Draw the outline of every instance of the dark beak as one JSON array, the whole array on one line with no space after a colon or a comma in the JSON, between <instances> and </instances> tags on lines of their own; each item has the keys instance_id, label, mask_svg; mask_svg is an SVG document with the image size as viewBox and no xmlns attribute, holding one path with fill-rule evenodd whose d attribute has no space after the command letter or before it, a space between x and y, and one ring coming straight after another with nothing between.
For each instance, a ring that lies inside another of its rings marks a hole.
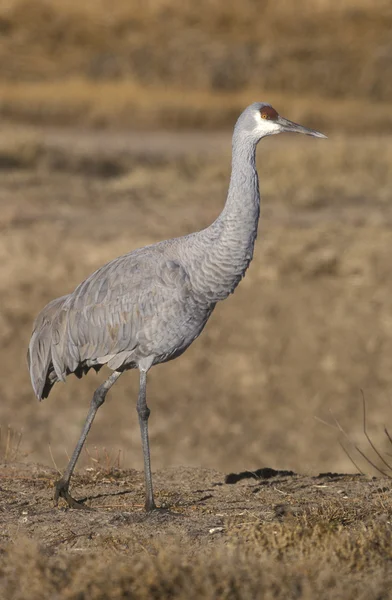
<instances>
[{"instance_id":1,"label":"dark beak","mask_svg":"<svg viewBox=\"0 0 392 600\"><path fill-rule=\"evenodd\" d=\"M277 123L282 127L282 131L287 132L300 133L311 136L321 138L327 138L327 136L322 133L312 129L308 128L296 123L289 120L283 117L279 116L277 119Z\"/></svg>"}]
</instances>

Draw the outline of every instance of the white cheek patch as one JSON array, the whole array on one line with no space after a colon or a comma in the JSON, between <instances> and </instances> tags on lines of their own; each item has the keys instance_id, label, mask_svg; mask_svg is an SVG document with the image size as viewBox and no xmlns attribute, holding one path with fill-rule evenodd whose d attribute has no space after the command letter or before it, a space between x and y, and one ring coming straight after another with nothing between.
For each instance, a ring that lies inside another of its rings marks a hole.
<instances>
[{"instance_id":1,"label":"white cheek patch","mask_svg":"<svg viewBox=\"0 0 392 600\"><path fill-rule=\"evenodd\" d=\"M255 118L257 125L257 130L265 134L263 135L276 133L280 131L280 127L279 126L275 121L262 118L260 112L255 113Z\"/></svg>"},{"instance_id":2,"label":"white cheek patch","mask_svg":"<svg viewBox=\"0 0 392 600\"><path fill-rule=\"evenodd\" d=\"M261 115L259 111L258 110L255 114L255 119L258 126L262 125L263 122L267 120L266 119L262 119Z\"/></svg>"}]
</instances>

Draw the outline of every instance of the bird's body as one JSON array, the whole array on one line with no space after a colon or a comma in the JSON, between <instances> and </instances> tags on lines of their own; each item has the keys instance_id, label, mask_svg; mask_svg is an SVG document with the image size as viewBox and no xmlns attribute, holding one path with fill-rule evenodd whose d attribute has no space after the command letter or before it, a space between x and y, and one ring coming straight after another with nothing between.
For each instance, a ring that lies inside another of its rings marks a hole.
<instances>
[{"instance_id":1,"label":"bird's body","mask_svg":"<svg viewBox=\"0 0 392 600\"><path fill-rule=\"evenodd\" d=\"M252 259L258 224L260 199L255 161L255 148L241 148L242 153L237 152L239 171L233 170L235 183L234 190L230 189L225 209L211 226L201 231L141 248L115 259L99 269L78 286L73 293L53 301L39 314L36 322L37 330L43 323L52 322L44 334L32 338L29 355L35 358L30 367L35 392L40 398L47 397L53 384L71 373L83 374L92 367L99 368L104 364L114 370L138 367L140 363L151 366L174 358L182 353L201 332L217 302L226 298L237 286ZM236 197L237 177L243 179L240 198ZM37 351L36 342L41 344L43 352Z\"/></svg>"},{"instance_id":2,"label":"bird's body","mask_svg":"<svg viewBox=\"0 0 392 600\"><path fill-rule=\"evenodd\" d=\"M208 228L189 235L162 242L133 251L108 263L90 276L71 293L49 303L37 317L29 348L28 359L33 388L39 399L46 397L55 381L63 381L70 372L82 377L91 367L97 370L106 364L114 373L96 392L85 428L57 495L64 495L70 504L75 501L68 494L69 480L82 446L98 407L104 400L107 391L125 369L138 368L141 374L141 391L138 404L145 462L147 495L146 508L154 508L149 461L147 423L149 412L145 399L145 375L152 366L175 358L184 352L202 331L217 302L225 299L236 288L252 259L259 217L259 188L255 160L256 145L261 136L279 132L273 129L262 135L254 133L255 121L264 125L262 119L273 122L278 118L286 123L269 105L257 104L247 108L237 122L233 138L232 174L226 204L221 214ZM321 134L296 126L299 131L324 138Z\"/></svg>"},{"instance_id":3,"label":"bird's body","mask_svg":"<svg viewBox=\"0 0 392 600\"><path fill-rule=\"evenodd\" d=\"M45 322L51 322L45 333L48 338L47 343L43 343L43 333L38 337L43 351L34 353L35 363L30 365L36 393L42 398L48 395L53 384L71 373L84 374L92 367L97 370L105 364L113 370L121 370L164 362L181 354L200 333L213 309L215 304L208 301L192 287L190 274L191 268L180 257L183 246L178 239L169 244L163 243L137 250L114 260L95 272L69 295L60 299L54 311L52 303L44 308ZM42 327L42 312L37 319L37 331Z\"/></svg>"}]
</instances>

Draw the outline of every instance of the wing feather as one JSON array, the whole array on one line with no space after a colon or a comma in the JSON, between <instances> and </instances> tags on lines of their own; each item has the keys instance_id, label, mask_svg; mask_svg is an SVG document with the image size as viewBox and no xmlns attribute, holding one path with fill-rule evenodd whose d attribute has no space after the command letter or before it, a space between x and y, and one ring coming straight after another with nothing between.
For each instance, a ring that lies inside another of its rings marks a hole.
<instances>
[{"instance_id":1,"label":"wing feather","mask_svg":"<svg viewBox=\"0 0 392 600\"><path fill-rule=\"evenodd\" d=\"M61 343L55 344L54 365L59 380L67 372L75 370L77 361L89 365L107 363L110 368L117 369L130 360L138 347L143 355L160 346L163 353L165 344L169 346L173 343L167 335L168 325L181 318L185 298L189 296L189 279L184 268L176 261L167 259L160 254L151 256L131 253L107 265L96 272L75 290L67 304L57 316L56 327ZM174 337L178 337L176 327L172 327Z\"/></svg>"},{"instance_id":2,"label":"wing feather","mask_svg":"<svg viewBox=\"0 0 392 600\"><path fill-rule=\"evenodd\" d=\"M49 393L45 389L47 382L47 378L48 372L52 363L52 355L51 350L53 338L52 331L52 322L57 312L68 298L68 296L63 296L52 301L39 313L33 325L33 331L29 345L27 356L28 365L33 389L37 397L40 399Z\"/></svg>"},{"instance_id":3,"label":"wing feather","mask_svg":"<svg viewBox=\"0 0 392 600\"><path fill-rule=\"evenodd\" d=\"M168 258L158 245L136 251L112 261L94 273L77 287L73 293L50 303L38 316L29 349L30 371L35 392L41 398L46 384L47 396L55 380L63 380L70 372L82 377L91 367L98 369L105 363L112 369L134 364L137 358L169 355L182 344L188 327L193 332L191 325L196 310L188 274L178 260Z\"/></svg>"}]
</instances>

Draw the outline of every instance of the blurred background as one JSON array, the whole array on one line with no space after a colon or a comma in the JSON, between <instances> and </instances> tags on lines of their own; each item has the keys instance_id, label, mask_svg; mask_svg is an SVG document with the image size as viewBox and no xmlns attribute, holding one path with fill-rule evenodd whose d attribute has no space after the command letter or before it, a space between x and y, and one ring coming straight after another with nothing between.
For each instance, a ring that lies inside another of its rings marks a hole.
<instances>
[{"instance_id":1,"label":"blurred background","mask_svg":"<svg viewBox=\"0 0 392 600\"><path fill-rule=\"evenodd\" d=\"M383 425L390 425L392 382L392 107L392 8L389 0L264 0L3 0L0 5L0 342L1 346L0 425L4 444L8 426L23 434L22 449L28 459L63 468L77 441L93 391L106 373L56 385L49 398L39 405L31 390L25 359L33 318L50 299L69 292L102 263L141 245L200 229L212 222L224 204L230 172L230 134L238 113L255 100L269 101L282 115L328 134L328 141L288 135L262 141L257 152L262 198L260 233L252 266L234 296L218 306L203 334L180 359L151 370L149 384L150 424L153 466L197 465L229 471L270 467L306 472L354 470L339 444L337 430L320 422L337 420L353 441L363 444L361 389L366 397L369 433L381 449L387 450ZM83 460L87 465L92 455L113 462L119 454L122 467L142 467L136 404L138 375L132 371L122 377L97 415Z\"/></svg>"}]
</instances>

